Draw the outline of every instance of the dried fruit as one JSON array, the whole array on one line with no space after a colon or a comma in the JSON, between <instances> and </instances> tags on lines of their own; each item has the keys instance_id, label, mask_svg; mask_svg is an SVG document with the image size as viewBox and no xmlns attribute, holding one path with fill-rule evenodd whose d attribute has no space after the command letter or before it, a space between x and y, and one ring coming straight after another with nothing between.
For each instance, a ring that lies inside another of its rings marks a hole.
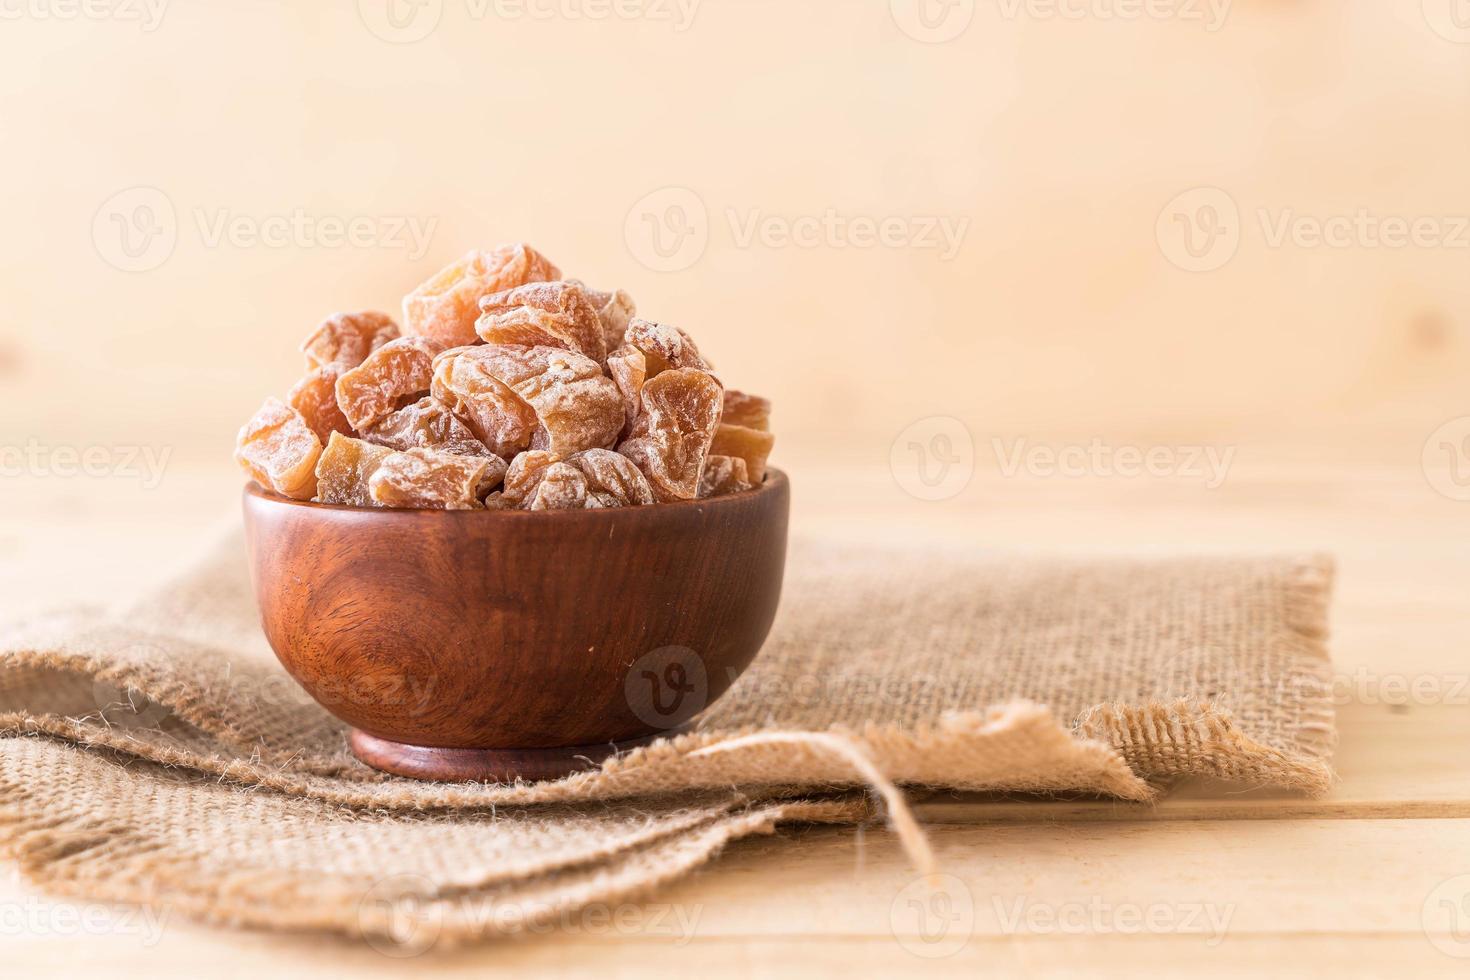
<instances>
[{"instance_id":1,"label":"dried fruit","mask_svg":"<svg viewBox=\"0 0 1470 980\"><path fill-rule=\"evenodd\" d=\"M602 376L602 372L597 363L587 356L557 347L489 344L452 350L440 355L439 362L455 357L468 359L477 363L487 373L510 387L525 400L540 394L553 385Z\"/></svg>"},{"instance_id":2,"label":"dried fruit","mask_svg":"<svg viewBox=\"0 0 1470 980\"><path fill-rule=\"evenodd\" d=\"M752 485L748 478L745 460L738 457L711 455L706 458L704 469L701 474L698 495L700 499L725 495L751 489Z\"/></svg>"},{"instance_id":3,"label":"dried fruit","mask_svg":"<svg viewBox=\"0 0 1470 980\"><path fill-rule=\"evenodd\" d=\"M393 454L393 450L361 440L334 433L316 465L316 501L323 503L367 507L376 506L369 489L370 477L383 462Z\"/></svg>"},{"instance_id":4,"label":"dried fruit","mask_svg":"<svg viewBox=\"0 0 1470 980\"><path fill-rule=\"evenodd\" d=\"M623 400L625 412L625 432L630 433L641 410L641 392L647 376L647 362L644 354L634 346L622 346L610 353L607 360L607 371L618 387Z\"/></svg>"},{"instance_id":5,"label":"dried fruit","mask_svg":"<svg viewBox=\"0 0 1470 980\"><path fill-rule=\"evenodd\" d=\"M772 444L769 400L724 387L689 335L674 326L638 318L633 298L622 290L600 291L563 275L547 258L521 243L465 254L404 297L404 337L391 317L379 312L336 313L320 323L301 346L309 368L283 402L271 398L240 432L235 458L262 485L295 497L351 506L560 510L638 506L736 493L762 482Z\"/></svg>"},{"instance_id":6,"label":"dried fruit","mask_svg":"<svg viewBox=\"0 0 1470 980\"><path fill-rule=\"evenodd\" d=\"M482 314L476 324L477 335L488 344L559 347L585 355L600 364L605 361L607 350L598 313L588 300L579 284L559 281L528 284L481 299L479 304Z\"/></svg>"},{"instance_id":7,"label":"dried fruit","mask_svg":"<svg viewBox=\"0 0 1470 980\"><path fill-rule=\"evenodd\" d=\"M502 478L506 470L505 462L497 456L467 456L420 448L390 454L372 474L368 482L372 500L380 506L407 508L424 508L460 510L481 508L481 500Z\"/></svg>"},{"instance_id":8,"label":"dried fruit","mask_svg":"<svg viewBox=\"0 0 1470 980\"><path fill-rule=\"evenodd\" d=\"M384 313L368 311L357 313L336 313L324 320L302 344L301 349L306 356L309 370L334 363L342 365L344 370L357 366L374 350L400 336L397 324Z\"/></svg>"},{"instance_id":9,"label":"dried fruit","mask_svg":"<svg viewBox=\"0 0 1470 980\"><path fill-rule=\"evenodd\" d=\"M311 370L293 387L288 396L288 403L299 412L324 445L333 431L349 435L353 433L352 427L341 411L336 399L336 381L346 369L341 363L329 363Z\"/></svg>"},{"instance_id":10,"label":"dried fruit","mask_svg":"<svg viewBox=\"0 0 1470 980\"><path fill-rule=\"evenodd\" d=\"M392 413L362 433L362 439L396 450L423 448L469 456L495 456L443 402L431 395L423 398Z\"/></svg>"},{"instance_id":11,"label":"dried fruit","mask_svg":"<svg viewBox=\"0 0 1470 980\"><path fill-rule=\"evenodd\" d=\"M610 351L623 345L625 332L631 319L636 313L636 306L631 296L621 289L610 292L594 290L577 280L570 280L582 288L592 306L596 309L602 329L606 348Z\"/></svg>"},{"instance_id":12,"label":"dried fruit","mask_svg":"<svg viewBox=\"0 0 1470 980\"><path fill-rule=\"evenodd\" d=\"M743 426L769 432L770 423L771 402L765 398L731 389L727 389L724 394L722 421L727 424Z\"/></svg>"},{"instance_id":13,"label":"dried fruit","mask_svg":"<svg viewBox=\"0 0 1470 980\"><path fill-rule=\"evenodd\" d=\"M499 247L492 252L471 251L430 278L404 298L404 320L406 333L430 338L446 347L473 344L476 340L475 323L479 316L479 299L528 283L559 280L562 274L547 258L523 243Z\"/></svg>"},{"instance_id":14,"label":"dried fruit","mask_svg":"<svg viewBox=\"0 0 1470 980\"><path fill-rule=\"evenodd\" d=\"M585 355L555 347L491 344L444 353L436 369L436 391L494 449L494 443L476 427L482 423L471 419L464 409L443 394L453 383L463 390L477 384L497 400L498 418L512 413L516 405L525 404L534 415L529 443L532 449L548 450L561 459L588 448L608 448L616 442L624 426L624 409L616 383L603 375L596 362ZM510 392L497 388L496 381Z\"/></svg>"},{"instance_id":15,"label":"dried fruit","mask_svg":"<svg viewBox=\"0 0 1470 980\"><path fill-rule=\"evenodd\" d=\"M766 463L774 443L774 437L771 433L744 426L721 423L717 428L710 450L711 454L741 458L745 461L749 480L756 484L763 482L766 471Z\"/></svg>"},{"instance_id":16,"label":"dried fruit","mask_svg":"<svg viewBox=\"0 0 1470 980\"><path fill-rule=\"evenodd\" d=\"M568 458L563 464L578 469L585 478L587 486L587 507L617 507L650 505L655 502L653 492L642 472L627 458L615 452L601 449L590 449Z\"/></svg>"},{"instance_id":17,"label":"dried fruit","mask_svg":"<svg viewBox=\"0 0 1470 980\"><path fill-rule=\"evenodd\" d=\"M687 368L709 370L713 367L701 355L691 338L679 328L633 317L629 323L623 342L640 350L645 356L647 363L647 375L651 378L665 370Z\"/></svg>"},{"instance_id":18,"label":"dried fruit","mask_svg":"<svg viewBox=\"0 0 1470 980\"><path fill-rule=\"evenodd\" d=\"M297 410L271 396L238 433L235 459L259 485L295 499L310 499L316 491L315 467L322 452L321 442L307 422Z\"/></svg>"},{"instance_id":19,"label":"dried fruit","mask_svg":"<svg viewBox=\"0 0 1470 980\"><path fill-rule=\"evenodd\" d=\"M354 429L363 430L400 408L417 400L429 391L434 357L441 349L433 342L417 337L406 337L388 343L374 351L358 366L342 374L336 385L337 403Z\"/></svg>"},{"instance_id":20,"label":"dried fruit","mask_svg":"<svg viewBox=\"0 0 1470 980\"><path fill-rule=\"evenodd\" d=\"M506 476L506 489L496 505L532 510L561 510L594 509L649 505L655 502L653 493L644 476L628 458L609 450L591 449L558 461L549 453L533 451L520 456Z\"/></svg>"},{"instance_id":21,"label":"dried fruit","mask_svg":"<svg viewBox=\"0 0 1470 980\"><path fill-rule=\"evenodd\" d=\"M539 424L534 409L502 380L490 372L482 359L471 355L487 348L462 348L447 352L435 361L431 387L432 395L462 421L472 435L493 453L509 459L527 447Z\"/></svg>"},{"instance_id":22,"label":"dried fruit","mask_svg":"<svg viewBox=\"0 0 1470 980\"><path fill-rule=\"evenodd\" d=\"M531 501L547 469L557 461L553 454L543 451L533 450L520 454L512 460L505 474L499 504L504 508L528 509Z\"/></svg>"},{"instance_id":23,"label":"dried fruit","mask_svg":"<svg viewBox=\"0 0 1470 980\"><path fill-rule=\"evenodd\" d=\"M632 460L647 478L658 501L693 499L697 496L701 471L719 423L723 393L719 382L707 372L694 369L675 369L662 372L645 383L642 393L643 409L636 423L633 436L618 447L618 451Z\"/></svg>"},{"instance_id":24,"label":"dried fruit","mask_svg":"<svg viewBox=\"0 0 1470 980\"><path fill-rule=\"evenodd\" d=\"M625 415L621 396L615 383L604 375L593 378L551 384L529 399L540 425L531 442L532 448L548 450L561 459L591 448L609 448L616 443L624 427Z\"/></svg>"},{"instance_id":25,"label":"dried fruit","mask_svg":"<svg viewBox=\"0 0 1470 980\"><path fill-rule=\"evenodd\" d=\"M534 511L547 510L583 510L588 506L588 490L586 478L579 470L562 462L554 462L545 469L527 508Z\"/></svg>"}]
</instances>

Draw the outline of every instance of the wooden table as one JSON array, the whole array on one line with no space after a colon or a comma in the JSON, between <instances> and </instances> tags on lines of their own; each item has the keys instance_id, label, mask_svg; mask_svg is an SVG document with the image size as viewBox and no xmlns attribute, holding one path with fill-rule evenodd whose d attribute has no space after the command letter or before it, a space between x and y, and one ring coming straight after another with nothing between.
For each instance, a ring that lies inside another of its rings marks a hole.
<instances>
[{"instance_id":1,"label":"wooden table","mask_svg":"<svg viewBox=\"0 0 1470 980\"><path fill-rule=\"evenodd\" d=\"M1157 806L930 794L918 802L945 868L945 904L927 906L933 944L916 934L912 868L883 828L790 828L732 846L720 860L632 912L622 926L593 920L558 935L400 961L342 941L228 932L167 920L158 933L123 912L83 929L71 917L86 906L36 895L14 878L0 878L0 928L8 976L277 976L308 968L317 974L482 976L531 970L616 976L784 974L843 975L1102 973L1171 976L1258 970L1270 975L1372 974L1465 976L1470 969L1470 663L1465 529L1470 507L1434 493L1411 458L1387 469L1242 453L1225 485L1213 491L1185 480L1009 478L983 470L961 496L938 504L914 501L872 465L793 465L797 526L814 534L943 535L993 547L1057 552L1329 550L1341 559L1332 648L1341 680L1339 786L1324 800L1307 800L1257 788L1186 783ZM20 483L21 504L0 516L0 593L7 613L83 596L107 599L162 575L233 510L234 473L181 466L154 492L83 481Z\"/></svg>"}]
</instances>

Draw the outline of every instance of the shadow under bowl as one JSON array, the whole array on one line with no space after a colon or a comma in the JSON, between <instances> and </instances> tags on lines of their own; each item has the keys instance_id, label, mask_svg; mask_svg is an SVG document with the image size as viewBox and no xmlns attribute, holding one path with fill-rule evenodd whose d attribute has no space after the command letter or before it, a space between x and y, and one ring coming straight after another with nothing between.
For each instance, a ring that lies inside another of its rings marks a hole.
<instances>
[{"instance_id":1,"label":"shadow under bowl","mask_svg":"<svg viewBox=\"0 0 1470 980\"><path fill-rule=\"evenodd\" d=\"M790 486L783 472L771 470L761 487L725 497L632 508L555 512L366 509L295 501L248 485L243 500L250 568L265 634L282 664L320 705L350 725L353 753L375 768L416 778L496 780L551 778L594 766L613 752L677 731L724 693L754 659L769 631L780 599L786 549Z\"/></svg>"}]
</instances>

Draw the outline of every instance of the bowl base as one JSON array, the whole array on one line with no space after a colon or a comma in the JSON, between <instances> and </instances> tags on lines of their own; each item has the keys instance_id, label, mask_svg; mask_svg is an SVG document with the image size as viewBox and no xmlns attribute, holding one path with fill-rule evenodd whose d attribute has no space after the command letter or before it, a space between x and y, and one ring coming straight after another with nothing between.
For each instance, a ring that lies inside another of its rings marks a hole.
<instances>
[{"instance_id":1,"label":"bowl base","mask_svg":"<svg viewBox=\"0 0 1470 980\"><path fill-rule=\"evenodd\" d=\"M512 782L518 779L531 781L553 779L597 768L612 755L650 744L658 739L682 734L682 727L634 739L589 745L534 749L475 749L416 746L380 738L356 729L350 730L349 745L355 757L375 769L392 774L422 780L449 781Z\"/></svg>"}]
</instances>

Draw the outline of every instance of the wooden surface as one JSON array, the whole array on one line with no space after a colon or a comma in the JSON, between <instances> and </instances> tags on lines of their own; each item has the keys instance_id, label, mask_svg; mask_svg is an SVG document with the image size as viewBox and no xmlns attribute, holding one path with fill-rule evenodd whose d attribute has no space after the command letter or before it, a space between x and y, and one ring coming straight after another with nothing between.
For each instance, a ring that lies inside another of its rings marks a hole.
<instances>
[{"instance_id":1,"label":"wooden surface","mask_svg":"<svg viewBox=\"0 0 1470 980\"><path fill-rule=\"evenodd\" d=\"M892 836L880 828L789 828L732 846L719 861L611 922L592 918L554 936L399 961L345 942L229 932L165 920L160 931L120 914L80 935L68 915L86 906L37 896L16 880L0 879L0 928L13 975L178 976L337 975L512 976L532 971L606 977L780 975L1031 975L1208 976L1250 971L1279 976L1353 975L1464 976L1470 967L1470 667L1464 640L1470 617L1464 530L1470 507L1435 494L1417 468L1332 465L1243 453L1225 484L1212 492L1179 481L1013 478L982 471L962 496L943 503L916 503L875 468L792 466L796 529L861 536L933 534L987 546L1060 552L1330 550L1341 560L1332 645L1340 681L1340 783L1326 799L1308 800L1251 787L1185 784L1157 805L931 794L915 798L944 866L939 903L921 891ZM0 516L0 591L10 612L73 598L107 596L162 574L228 512L233 473L178 471L158 493L128 497L83 483L20 486L24 506ZM924 909L933 935L948 922L942 940L926 946L916 929ZM80 571L58 549L83 547L96 559Z\"/></svg>"}]
</instances>

